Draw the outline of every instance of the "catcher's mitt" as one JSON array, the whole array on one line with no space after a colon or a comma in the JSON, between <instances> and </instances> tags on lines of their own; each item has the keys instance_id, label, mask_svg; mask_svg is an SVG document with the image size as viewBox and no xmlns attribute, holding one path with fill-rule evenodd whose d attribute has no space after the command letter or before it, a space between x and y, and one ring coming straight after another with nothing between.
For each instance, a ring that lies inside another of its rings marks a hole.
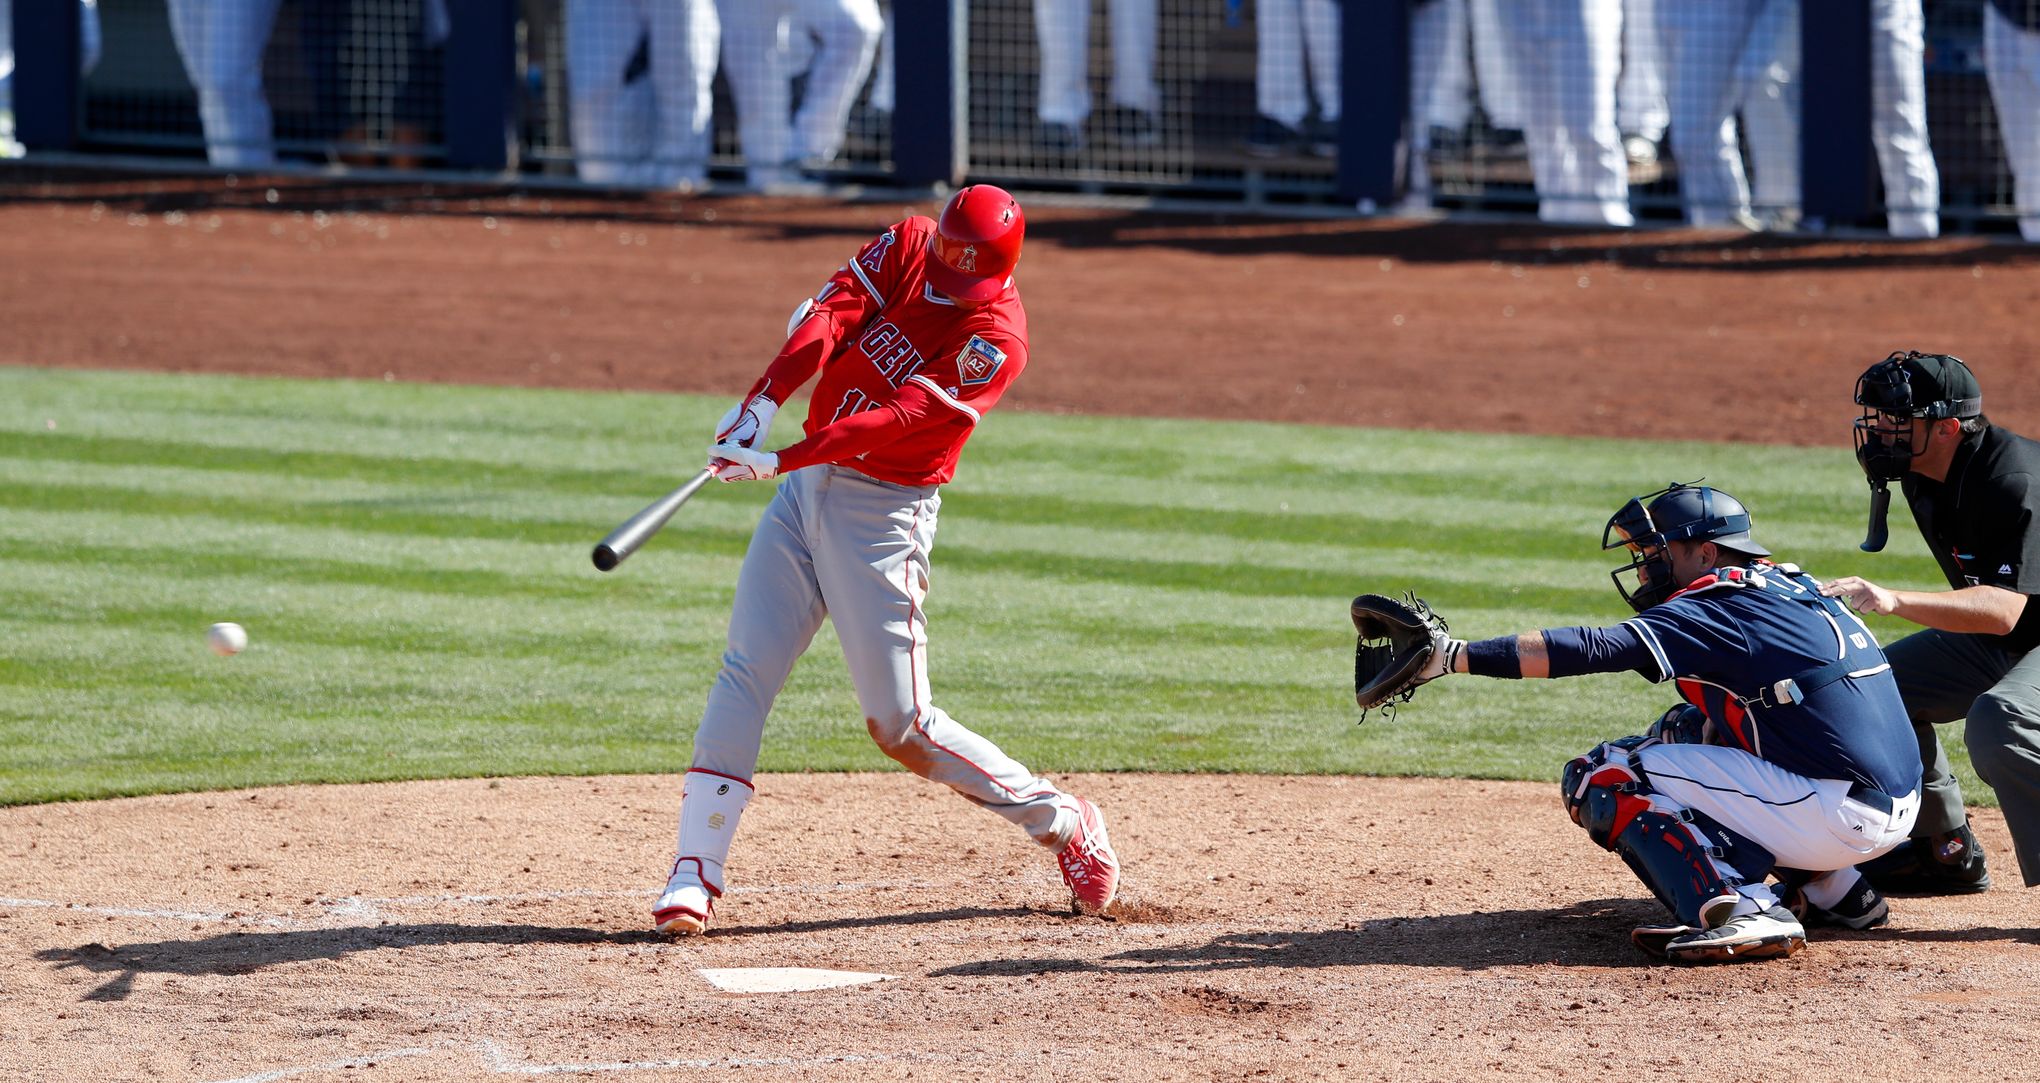
<instances>
[{"instance_id":1,"label":"catcher's mitt","mask_svg":"<svg viewBox=\"0 0 2040 1083\"><path fill-rule=\"evenodd\" d=\"M1403 600L1376 594L1364 594L1352 600L1351 615L1359 637L1356 648L1355 675L1356 698L1364 720L1368 711L1409 701L1418 686L1451 670L1453 656L1464 643L1450 638L1448 625L1427 604L1410 593Z\"/></svg>"}]
</instances>

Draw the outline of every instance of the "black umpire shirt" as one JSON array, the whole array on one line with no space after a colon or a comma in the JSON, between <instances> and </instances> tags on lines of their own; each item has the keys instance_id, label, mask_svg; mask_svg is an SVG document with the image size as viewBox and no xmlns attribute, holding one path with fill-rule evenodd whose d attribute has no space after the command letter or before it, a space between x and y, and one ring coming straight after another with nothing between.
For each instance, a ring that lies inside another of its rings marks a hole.
<instances>
[{"instance_id":1,"label":"black umpire shirt","mask_svg":"<svg viewBox=\"0 0 2040 1083\"><path fill-rule=\"evenodd\" d=\"M1981 433L1966 437L1951 461L1945 481L1937 482L1917 474L1906 475L1901 486L1929 548L1953 589L1984 584L2027 594L2029 600L2013 630L2008 635L1988 637L2013 653L2025 653L2040 644L2040 587L2040 444L1993 425Z\"/></svg>"}]
</instances>

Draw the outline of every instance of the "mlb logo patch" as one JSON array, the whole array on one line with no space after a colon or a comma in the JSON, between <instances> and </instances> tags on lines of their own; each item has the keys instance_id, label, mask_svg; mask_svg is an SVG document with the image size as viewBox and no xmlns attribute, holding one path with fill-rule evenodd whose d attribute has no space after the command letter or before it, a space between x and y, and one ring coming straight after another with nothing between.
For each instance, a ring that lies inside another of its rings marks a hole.
<instances>
[{"instance_id":1,"label":"mlb logo patch","mask_svg":"<svg viewBox=\"0 0 2040 1083\"><path fill-rule=\"evenodd\" d=\"M959 380L963 387L979 386L990 382L1006 359L1006 353L979 337L973 336L958 356L957 365Z\"/></svg>"}]
</instances>

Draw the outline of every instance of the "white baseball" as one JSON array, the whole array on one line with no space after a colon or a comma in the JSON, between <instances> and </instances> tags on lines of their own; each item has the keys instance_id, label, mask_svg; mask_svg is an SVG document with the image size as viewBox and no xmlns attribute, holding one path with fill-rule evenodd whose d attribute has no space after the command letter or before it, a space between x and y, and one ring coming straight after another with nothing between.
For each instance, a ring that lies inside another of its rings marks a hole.
<instances>
[{"instance_id":1,"label":"white baseball","mask_svg":"<svg viewBox=\"0 0 2040 1083\"><path fill-rule=\"evenodd\" d=\"M213 651L222 656L231 656L245 649L248 643L248 635L243 627L234 622L221 622L211 625L206 634L208 644Z\"/></svg>"}]
</instances>

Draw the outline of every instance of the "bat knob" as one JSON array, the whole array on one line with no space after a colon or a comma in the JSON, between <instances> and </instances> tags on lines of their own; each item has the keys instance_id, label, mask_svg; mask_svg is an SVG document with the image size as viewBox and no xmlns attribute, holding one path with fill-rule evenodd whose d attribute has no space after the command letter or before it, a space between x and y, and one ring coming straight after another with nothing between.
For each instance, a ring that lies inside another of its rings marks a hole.
<instances>
[{"instance_id":1,"label":"bat knob","mask_svg":"<svg viewBox=\"0 0 2040 1083\"><path fill-rule=\"evenodd\" d=\"M598 544L592 551L592 561L596 569L603 572L612 571L619 563L619 557L611 547L605 544Z\"/></svg>"}]
</instances>

